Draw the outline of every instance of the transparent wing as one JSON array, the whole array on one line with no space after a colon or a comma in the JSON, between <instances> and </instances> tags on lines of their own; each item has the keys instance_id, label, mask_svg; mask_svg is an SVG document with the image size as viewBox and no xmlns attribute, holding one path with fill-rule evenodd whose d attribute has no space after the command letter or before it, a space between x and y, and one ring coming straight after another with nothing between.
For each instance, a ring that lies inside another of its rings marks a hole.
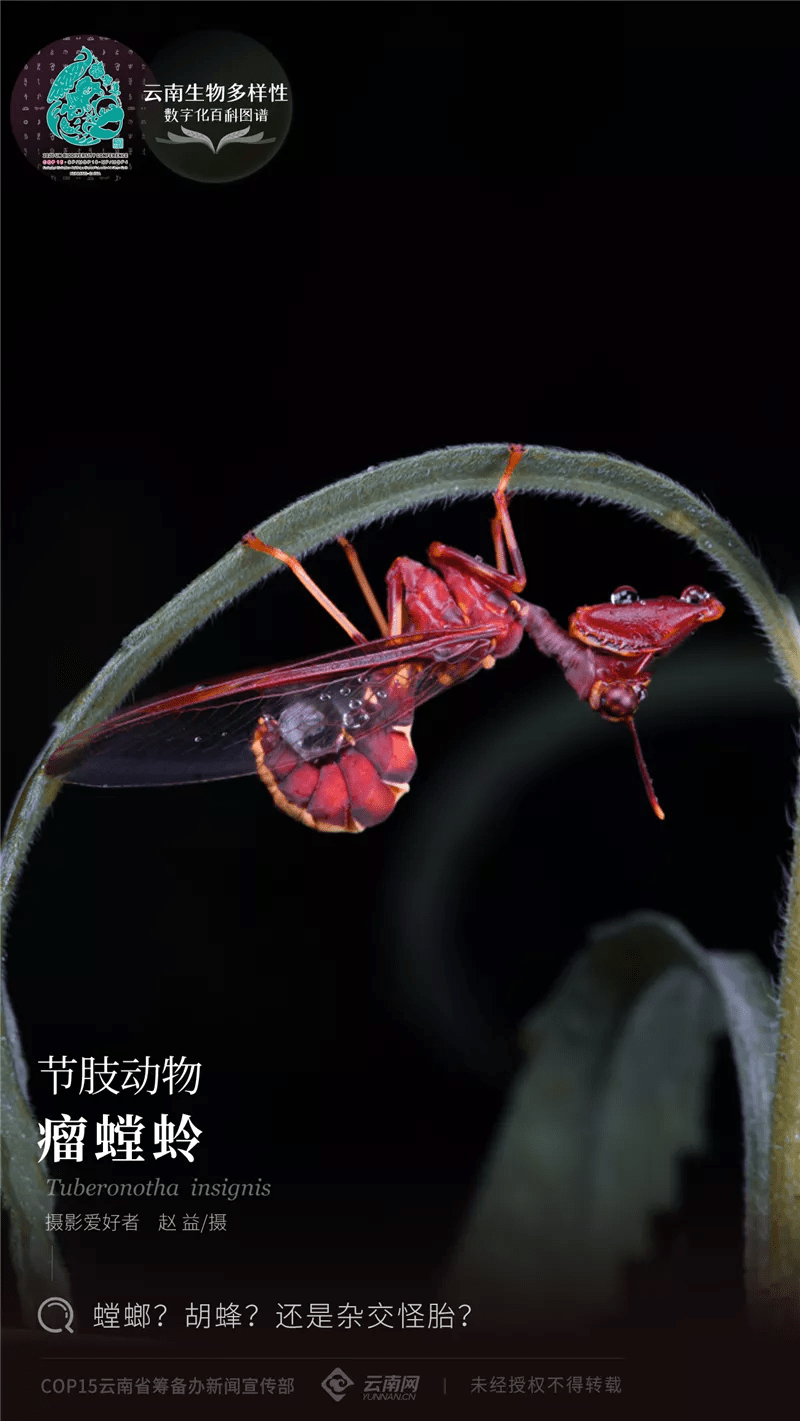
<instances>
[{"instance_id":1,"label":"transparent wing","mask_svg":"<svg viewBox=\"0 0 800 1421\"><path fill-rule=\"evenodd\" d=\"M257 773L250 742L262 716L276 721L284 738L308 761L324 758L340 740L343 727L354 740L385 725L410 721L416 707L477 671L491 650L496 627L388 639L348 649L338 654L198 686L127 709L64 743L47 761L46 774L76 783L101 787L159 786L223 779Z\"/></svg>"}]
</instances>

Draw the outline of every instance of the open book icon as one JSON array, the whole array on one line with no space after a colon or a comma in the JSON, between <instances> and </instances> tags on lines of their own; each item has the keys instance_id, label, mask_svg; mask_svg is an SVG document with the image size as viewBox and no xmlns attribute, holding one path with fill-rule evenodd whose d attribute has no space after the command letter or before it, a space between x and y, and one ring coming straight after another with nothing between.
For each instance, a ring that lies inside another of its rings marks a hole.
<instances>
[{"instance_id":1,"label":"open book icon","mask_svg":"<svg viewBox=\"0 0 800 1421\"><path fill-rule=\"evenodd\" d=\"M249 134L249 124L246 128L225 134L220 138L215 148L213 140L209 135L181 126L181 134L169 132L167 138L157 137L156 141L160 143L177 144L203 144L213 153L218 153L225 146L232 143L243 144L270 144L276 141L275 137L265 138L263 132Z\"/></svg>"}]
</instances>

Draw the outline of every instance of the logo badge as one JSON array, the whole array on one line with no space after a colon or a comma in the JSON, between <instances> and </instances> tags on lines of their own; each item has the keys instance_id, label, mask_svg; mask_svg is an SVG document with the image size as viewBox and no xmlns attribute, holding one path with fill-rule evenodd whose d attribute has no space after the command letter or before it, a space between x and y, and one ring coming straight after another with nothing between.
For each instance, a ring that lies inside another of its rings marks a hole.
<instances>
[{"instance_id":1,"label":"logo badge","mask_svg":"<svg viewBox=\"0 0 800 1421\"><path fill-rule=\"evenodd\" d=\"M143 88L138 104L139 124L150 151L168 168L183 177L206 183L228 183L250 176L265 166L277 154L289 130L292 110L291 92L287 76L274 56L259 42L232 31L197 31L170 44L153 58L151 65L154 81Z\"/></svg>"},{"instance_id":2,"label":"logo badge","mask_svg":"<svg viewBox=\"0 0 800 1421\"><path fill-rule=\"evenodd\" d=\"M336 1368L322 1381L321 1386L334 1401L342 1400L346 1392L355 1382L340 1368Z\"/></svg>"},{"instance_id":3,"label":"logo badge","mask_svg":"<svg viewBox=\"0 0 800 1421\"><path fill-rule=\"evenodd\" d=\"M66 180L120 179L146 151L136 120L138 99L143 82L151 77L143 60L128 46L111 38L94 35L76 35L52 42L32 56L17 78L11 97L11 127L20 149L29 162L50 177Z\"/></svg>"}]
</instances>

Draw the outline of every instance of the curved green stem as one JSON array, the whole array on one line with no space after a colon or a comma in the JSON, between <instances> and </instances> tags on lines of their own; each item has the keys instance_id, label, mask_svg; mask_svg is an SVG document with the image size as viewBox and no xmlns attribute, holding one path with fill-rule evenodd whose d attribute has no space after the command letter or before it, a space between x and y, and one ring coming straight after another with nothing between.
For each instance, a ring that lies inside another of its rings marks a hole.
<instances>
[{"instance_id":1,"label":"curved green stem","mask_svg":"<svg viewBox=\"0 0 800 1421\"><path fill-rule=\"evenodd\" d=\"M800 705L800 629L789 602L777 594L760 562L728 523L688 490L662 475L615 457L530 446L514 473L514 489L591 498L641 514L695 543L739 589L764 630L785 683ZM55 734L33 767L10 816L2 869L3 912L8 910L27 852L59 787L42 774L42 765L56 744L108 716L155 666L206 620L278 569L268 561L239 545L124 640L120 650L60 717ZM301 500L255 529L263 540L301 557L338 535L398 512L445 498L492 492L507 458L506 445L477 445L446 449L372 468ZM781 1297L795 1320L800 1322L800 840L796 831L785 917L780 993L780 1031L773 1119L769 1263L755 1290L760 1296ZM21 1089L14 1094L18 1106L3 1116L11 1164L30 1139L30 1118L25 1119L25 1096ZM3 1041L19 1082L23 1067L11 1039Z\"/></svg>"}]
</instances>

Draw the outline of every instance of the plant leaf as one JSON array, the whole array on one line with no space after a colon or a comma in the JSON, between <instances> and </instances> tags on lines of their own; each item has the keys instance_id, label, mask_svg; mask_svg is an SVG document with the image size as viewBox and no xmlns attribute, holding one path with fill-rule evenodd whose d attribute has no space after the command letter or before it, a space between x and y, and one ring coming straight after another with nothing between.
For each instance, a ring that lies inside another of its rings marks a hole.
<instances>
[{"instance_id":1,"label":"plant leaf","mask_svg":"<svg viewBox=\"0 0 800 1421\"><path fill-rule=\"evenodd\" d=\"M39 1161L41 1145L27 1095L27 1073L21 1053L16 1023L6 994L0 1043L0 1068L2 1072L2 1145L3 1203L9 1214L8 1244L15 1275L27 1285L21 1289L22 1313L27 1326L38 1327L36 1304L49 1295L71 1299L69 1279L55 1235L46 1230L45 1214L59 1209L58 1197L49 1195L45 1172Z\"/></svg>"},{"instance_id":2,"label":"plant leaf","mask_svg":"<svg viewBox=\"0 0 800 1421\"><path fill-rule=\"evenodd\" d=\"M493 1323L570 1320L607 1315L621 1305L622 1266L648 1254L651 1216L678 1205L678 1160L703 1150L705 1096L715 1037L729 1031L739 1079L744 1119L748 1200L746 1267L756 1273L766 1265L760 1251L767 1200L771 1100L775 1057L775 1013L766 972L752 956L705 951L677 921L656 913L641 913L594 930L588 945L569 968L546 1003L527 1018L522 1031L531 1054L516 1083L488 1159L467 1226L452 1265L446 1289L490 1310Z\"/></svg>"}]
</instances>

